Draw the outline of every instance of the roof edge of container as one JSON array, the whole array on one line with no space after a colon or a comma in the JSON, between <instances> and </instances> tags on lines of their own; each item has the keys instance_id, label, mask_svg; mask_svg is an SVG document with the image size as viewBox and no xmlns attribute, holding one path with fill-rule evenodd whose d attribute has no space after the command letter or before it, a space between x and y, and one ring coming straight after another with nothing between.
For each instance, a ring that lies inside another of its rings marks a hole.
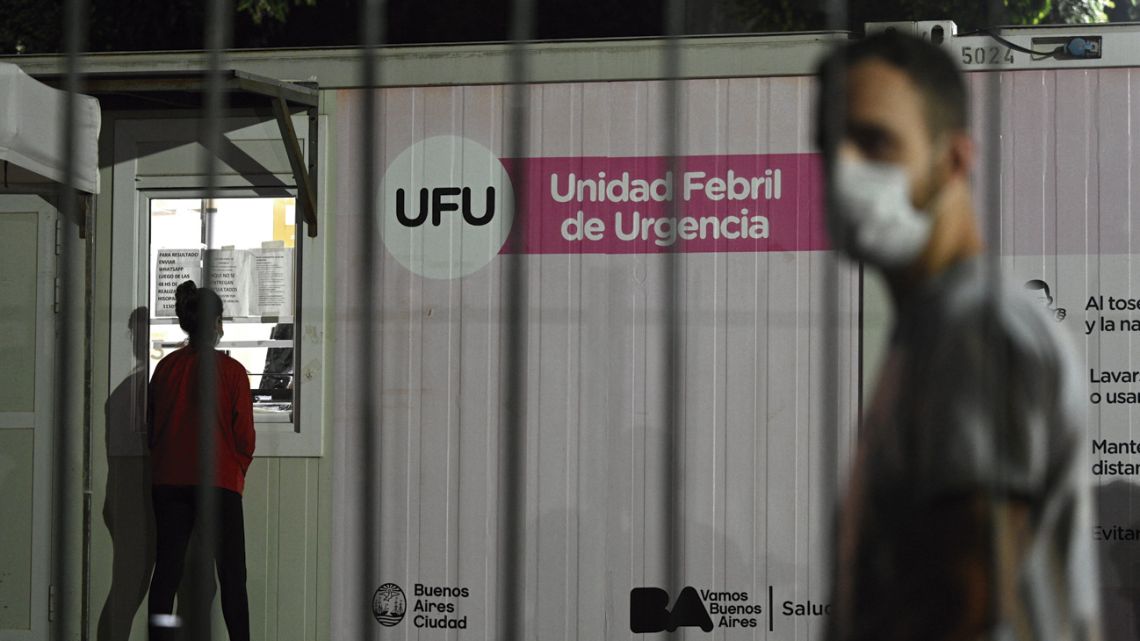
<instances>
[{"instance_id":1,"label":"roof edge of container","mask_svg":"<svg viewBox=\"0 0 1140 641\"><path fill-rule=\"evenodd\" d=\"M388 46L378 50L381 78L377 86L504 84L511 82L510 56L520 49L528 54L528 82L574 82L667 79L667 52L672 45L680 48L678 78L741 77L809 74L829 44L850 38L849 32L804 32L800 33L693 36L678 38L601 39L512 43L479 43ZM362 87L360 63L365 49L355 47L237 50L227 52L225 67L287 81L315 81L324 89ZM206 52L162 52L94 53L83 56L81 66L86 74L154 73L200 71L207 68ZM61 74L65 60L62 55L0 56L0 62L16 63L32 76Z\"/></svg>"}]
</instances>

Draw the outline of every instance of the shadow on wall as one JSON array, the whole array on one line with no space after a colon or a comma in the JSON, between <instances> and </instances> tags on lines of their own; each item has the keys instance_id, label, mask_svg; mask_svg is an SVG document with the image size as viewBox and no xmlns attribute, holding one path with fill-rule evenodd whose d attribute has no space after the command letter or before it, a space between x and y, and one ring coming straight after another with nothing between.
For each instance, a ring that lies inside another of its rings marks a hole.
<instances>
[{"instance_id":1,"label":"shadow on wall","mask_svg":"<svg viewBox=\"0 0 1140 641\"><path fill-rule=\"evenodd\" d=\"M1138 559L1140 555L1140 486L1123 481L1115 481L1097 488L1098 515L1095 545L1100 566L1104 641L1134 641L1140 638L1140 566Z\"/></svg>"},{"instance_id":2,"label":"shadow on wall","mask_svg":"<svg viewBox=\"0 0 1140 641\"><path fill-rule=\"evenodd\" d=\"M132 312L128 320L128 330L131 335L135 365L131 372L111 393L105 405L106 430L105 439L108 471L102 517L112 539L112 573L111 586L98 619L97 641L125 641L130 638L132 623L147 593L154 560L154 520L151 499L151 481L150 460L145 448L145 401L149 376L148 359L149 315L147 307L139 307ZM141 440L141 451L125 452L122 444Z\"/></svg>"},{"instance_id":3,"label":"shadow on wall","mask_svg":"<svg viewBox=\"0 0 1140 641\"><path fill-rule=\"evenodd\" d=\"M106 421L105 441L108 471L102 516L112 541L112 572L111 585L100 613L96 641L128 641L131 637L133 623L147 596L155 558L155 528L151 488L151 464L146 442L146 398L149 380L149 309L139 306L129 316L127 326L131 339L134 362L131 372L110 394L104 408ZM202 559L200 536L196 530L187 553L187 569L213 563L213 557ZM185 619L183 604L191 602L188 596L189 575L188 571L179 590L178 613ZM187 619L187 638L204 638L205 632ZM210 584L207 598L212 602L217 586Z\"/></svg>"}]
</instances>

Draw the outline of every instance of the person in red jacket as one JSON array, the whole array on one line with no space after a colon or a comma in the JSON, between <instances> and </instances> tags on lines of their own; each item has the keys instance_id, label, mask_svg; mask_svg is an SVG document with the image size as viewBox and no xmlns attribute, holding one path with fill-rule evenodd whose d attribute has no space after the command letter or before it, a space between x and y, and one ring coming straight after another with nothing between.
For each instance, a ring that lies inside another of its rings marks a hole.
<instances>
[{"instance_id":1,"label":"person in red jacket","mask_svg":"<svg viewBox=\"0 0 1140 641\"><path fill-rule=\"evenodd\" d=\"M176 591L181 581L186 551L196 518L198 485L210 485L216 492L217 517L216 564L222 602L222 610L231 641L249 640L249 622L242 499L245 476L256 448L249 377L241 363L214 349L223 334L221 319L222 304L218 295L208 288L197 288L193 281L185 281L176 290L176 311L181 328L189 335L188 345L169 354L158 364L150 382L148 410L148 437L153 471L152 490L156 529L156 553L148 604L153 639L172 615ZM199 471L199 429L203 423L199 410L199 363L212 361L215 367L213 480L203 484Z\"/></svg>"}]
</instances>

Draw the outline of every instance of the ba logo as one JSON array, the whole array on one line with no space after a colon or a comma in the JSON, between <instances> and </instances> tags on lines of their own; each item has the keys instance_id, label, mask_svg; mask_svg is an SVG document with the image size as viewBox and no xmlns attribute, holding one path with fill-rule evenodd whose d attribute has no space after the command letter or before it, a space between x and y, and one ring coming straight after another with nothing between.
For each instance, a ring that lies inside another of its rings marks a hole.
<instances>
[{"instance_id":1,"label":"ba logo","mask_svg":"<svg viewBox=\"0 0 1140 641\"><path fill-rule=\"evenodd\" d=\"M680 593L671 610L669 606L669 593L662 589L653 587L632 588L630 596L630 628L633 633L653 633L665 631L672 632L681 627L699 627L706 632L712 632L714 625L696 589L686 586Z\"/></svg>"},{"instance_id":2,"label":"ba logo","mask_svg":"<svg viewBox=\"0 0 1140 641\"><path fill-rule=\"evenodd\" d=\"M372 601L372 611L377 621L382 625L388 627L394 626L401 622L405 615L407 604L405 594L400 586L394 583L385 583L378 588L374 594Z\"/></svg>"},{"instance_id":3,"label":"ba logo","mask_svg":"<svg viewBox=\"0 0 1140 641\"><path fill-rule=\"evenodd\" d=\"M381 237L390 255L410 271L428 278L451 279L464 277L484 267L498 255L510 231L514 213L514 194L510 178L501 160L483 144L461 137L448 135L425 138L403 150L388 167L381 181L378 197Z\"/></svg>"}]
</instances>

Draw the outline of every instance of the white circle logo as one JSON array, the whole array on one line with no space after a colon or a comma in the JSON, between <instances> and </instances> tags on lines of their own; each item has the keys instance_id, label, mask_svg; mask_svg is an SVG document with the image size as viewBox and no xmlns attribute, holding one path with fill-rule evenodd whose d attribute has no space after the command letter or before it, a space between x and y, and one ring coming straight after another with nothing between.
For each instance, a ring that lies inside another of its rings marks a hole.
<instances>
[{"instance_id":1,"label":"white circle logo","mask_svg":"<svg viewBox=\"0 0 1140 641\"><path fill-rule=\"evenodd\" d=\"M514 213L514 193L506 168L491 150L479 143L459 136L444 135L427 138L412 145L400 153L385 172L380 185L380 232L387 250L406 268L424 277L440 279L461 278L477 271L488 264L500 251L510 231Z\"/></svg>"}]
</instances>

